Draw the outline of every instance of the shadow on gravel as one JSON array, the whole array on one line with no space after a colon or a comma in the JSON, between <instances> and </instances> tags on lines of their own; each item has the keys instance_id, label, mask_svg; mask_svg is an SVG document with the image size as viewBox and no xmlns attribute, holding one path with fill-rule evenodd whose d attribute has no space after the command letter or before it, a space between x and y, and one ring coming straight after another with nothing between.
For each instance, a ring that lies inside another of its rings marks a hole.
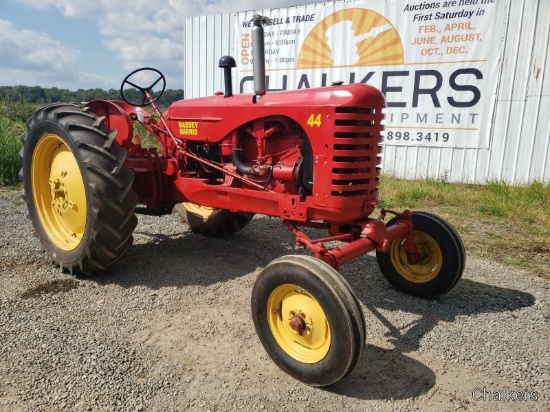
<instances>
[{"instance_id":1,"label":"shadow on gravel","mask_svg":"<svg viewBox=\"0 0 550 412\"><path fill-rule=\"evenodd\" d=\"M445 326L455 321L458 316L466 316L487 313L510 312L532 306L535 302L535 298L532 294L516 290L486 284L463 278L451 292L439 298L431 300L425 300L405 295L397 291L390 286L379 272L375 257L367 256L362 260L368 260L367 265L370 269L370 275L362 278L357 273L353 273L346 277L355 291L359 299L365 306L389 331L385 334L400 352L411 352L418 349L422 338L437 326ZM385 311L399 311L421 316L415 321L402 327L397 327L383 315Z\"/></svg>"},{"instance_id":2,"label":"shadow on gravel","mask_svg":"<svg viewBox=\"0 0 550 412\"><path fill-rule=\"evenodd\" d=\"M365 349L365 354L349 377L327 390L350 397L368 400L375 399L405 399L417 397L428 392L435 385L436 375L429 367L405 354L419 349L422 338L437 326L446 326L460 316L476 315L486 313L511 312L532 306L535 302L535 298L532 294L516 290L494 286L468 279L462 279L452 291L442 297L432 300L425 300L405 295L393 289L380 273L375 256L368 255L341 269L342 273L354 290L358 298L365 306L387 329L386 335L395 348L390 350L370 345ZM389 312L402 312L417 315L418 319L404 326L397 326L383 314ZM369 329L367 323L367 337Z\"/></svg>"},{"instance_id":3,"label":"shadow on gravel","mask_svg":"<svg viewBox=\"0 0 550 412\"><path fill-rule=\"evenodd\" d=\"M66 279L57 279L49 282L43 283L29 289L21 295L21 299L33 299L40 298L45 295L50 295L55 294L64 293L77 288L79 286L79 282L77 280L70 278Z\"/></svg>"},{"instance_id":4,"label":"shadow on gravel","mask_svg":"<svg viewBox=\"0 0 550 412\"><path fill-rule=\"evenodd\" d=\"M436 384L436 375L432 370L422 363L405 355L396 349L390 350L371 345L367 345L363 357L350 375L342 381L325 389L331 392L353 398L368 400L408 399L420 396L428 392Z\"/></svg>"},{"instance_id":5,"label":"shadow on gravel","mask_svg":"<svg viewBox=\"0 0 550 412\"><path fill-rule=\"evenodd\" d=\"M139 230L139 225L134 236L140 239L140 243L134 244L122 258L106 272L92 279L100 284L116 284L126 287L141 285L155 289L166 287L183 287L189 285L197 285L204 286L233 279L262 268L271 261L283 255L301 253L294 249L293 235L282 224L280 220L264 218L254 220L246 227L234 235L218 238L190 233L185 225L182 233L173 235L162 235Z\"/></svg>"}]
</instances>

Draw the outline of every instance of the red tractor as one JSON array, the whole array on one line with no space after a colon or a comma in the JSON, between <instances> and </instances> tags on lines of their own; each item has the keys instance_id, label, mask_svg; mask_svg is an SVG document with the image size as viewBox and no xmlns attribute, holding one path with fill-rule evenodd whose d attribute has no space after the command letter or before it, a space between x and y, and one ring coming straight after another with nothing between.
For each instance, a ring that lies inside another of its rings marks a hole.
<instances>
[{"instance_id":1,"label":"red tractor","mask_svg":"<svg viewBox=\"0 0 550 412\"><path fill-rule=\"evenodd\" d=\"M156 103L166 84L164 76L155 69L138 69L125 78L121 87L122 101L93 100L82 107L72 104L54 104L38 110L28 122L23 141L21 177L30 218L46 252L63 270L91 275L100 273L123 256L132 243L132 233L137 224L136 212L160 215L177 211L192 230L209 236L229 235L245 227L255 213L280 218L296 237L296 245L311 250L314 256L294 255L279 257L262 270L253 287L251 303L254 325L264 348L278 366L297 379L314 386L333 384L351 372L361 355L365 344L365 324L362 310L352 289L338 271L341 265L374 250L383 276L399 291L423 298L433 298L450 291L461 277L466 260L462 240L450 224L431 213L383 210L378 218L370 217L378 203L384 97L376 88L363 84L336 85L312 89L266 93L262 18L254 16L253 31L255 94L233 95L231 73L236 61L227 55L219 61L224 70L225 90L213 96L174 102L163 114ZM160 149L143 148L133 128L138 122L154 136ZM311 239L300 228L326 229L326 238ZM153 80L142 83L145 74L153 74ZM383 220L388 213L394 216L386 225ZM151 112L140 108L147 105L153 106Z\"/></svg>"}]
</instances>

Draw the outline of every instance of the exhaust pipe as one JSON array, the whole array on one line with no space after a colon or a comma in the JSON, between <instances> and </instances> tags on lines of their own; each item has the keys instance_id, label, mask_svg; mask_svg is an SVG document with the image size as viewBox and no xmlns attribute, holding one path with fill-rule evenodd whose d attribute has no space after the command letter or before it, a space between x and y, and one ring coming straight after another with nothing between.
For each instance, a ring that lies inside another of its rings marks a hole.
<instances>
[{"instance_id":1,"label":"exhaust pipe","mask_svg":"<svg viewBox=\"0 0 550 412\"><path fill-rule=\"evenodd\" d=\"M264 95L266 92L266 80L265 59L264 32L263 25L271 25L271 20L267 17L254 14L252 20L253 24L252 31L252 43L253 65L254 89L256 95Z\"/></svg>"}]
</instances>

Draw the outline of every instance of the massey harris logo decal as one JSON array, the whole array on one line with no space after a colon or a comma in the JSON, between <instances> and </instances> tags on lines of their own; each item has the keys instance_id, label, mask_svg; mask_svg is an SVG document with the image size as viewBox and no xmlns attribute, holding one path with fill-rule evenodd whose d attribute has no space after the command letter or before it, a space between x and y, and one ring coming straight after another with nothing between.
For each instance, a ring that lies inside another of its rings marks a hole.
<instances>
[{"instance_id":1,"label":"massey harris logo decal","mask_svg":"<svg viewBox=\"0 0 550 412\"><path fill-rule=\"evenodd\" d=\"M178 121L179 133L181 135L194 136L198 135L198 122L196 121Z\"/></svg>"},{"instance_id":2,"label":"massey harris logo decal","mask_svg":"<svg viewBox=\"0 0 550 412\"><path fill-rule=\"evenodd\" d=\"M297 64L297 68L322 68L344 66L374 66L403 64L404 60L403 46L398 32L386 18L372 10L355 8L350 8L331 14L316 25L306 38L301 48Z\"/></svg>"}]
</instances>

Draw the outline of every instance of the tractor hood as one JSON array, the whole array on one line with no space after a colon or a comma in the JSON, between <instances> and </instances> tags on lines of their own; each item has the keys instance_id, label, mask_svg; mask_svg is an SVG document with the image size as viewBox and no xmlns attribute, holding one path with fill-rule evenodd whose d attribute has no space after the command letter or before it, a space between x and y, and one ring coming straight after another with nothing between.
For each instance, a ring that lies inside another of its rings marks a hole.
<instances>
[{"instance_id":1,"label":"tractor hood","mask_svg":"<svg viewBox=\"0 0 550 412\"><path fill-rule=\"evenodd\" d=\"M385 100L381 92L372 86L358 83L346 85L269 93L261 96L250 94L234 95L226 98L222 94L209 97L197 98L175 102L164 114L171 129L177 137L189 140L200 140L206 142L217 142L236 128L258 118L273 116L283 116L294 120L305 130L312 115L321 119L334 113L334 107L346 106L351 107L369 108L379 115L385 106Z\"/></svg>"}]
</instances>

